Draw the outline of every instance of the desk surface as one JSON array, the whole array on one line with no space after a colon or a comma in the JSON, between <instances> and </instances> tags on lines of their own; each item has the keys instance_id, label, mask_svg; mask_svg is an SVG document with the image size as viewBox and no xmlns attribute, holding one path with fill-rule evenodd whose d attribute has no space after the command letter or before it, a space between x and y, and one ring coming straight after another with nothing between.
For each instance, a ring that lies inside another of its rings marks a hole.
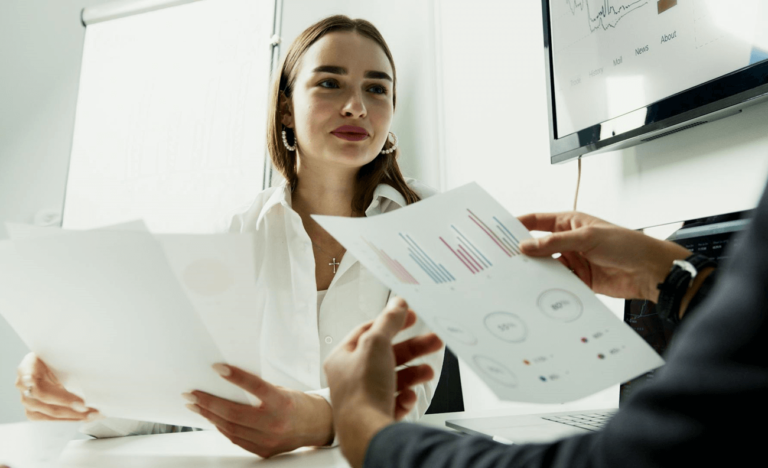
<instances>
[{"instance_id":1,"label":"desk surface","mask_svg":"<svg viewBox=\"0 0 768 468\"><path fill-rule=\"evenodd\" d=\"M78 440L70 442L59 460L61 468L109 467L114 468L154 468L177 467L191 468L216 467L246 467L250 466L263 467L298 468L349 468L339 448L315 449L302 449L265 460L240 448L215 431L196 432L139 436L94 440ZM451 413L425 416L419 423L446 429L444 420L477 417L533 413L532 408L514 408L508 409L468 413Z\"/></svg>"},{"instance_id":2,"label":"desk surface","mask_svg":"<svg viewBox=\"0 0 768 468\"><path fill-rule=\"evenodd\" d=\"M187 468L220 467L274 467L289 468L330 467L349 468L339 448L317 449L303 449L269 459L262 459L236 446L218 432L210 431L140 436L95 440L81 440L70 442L60 459L60 468L108 467L113 468L149 468L182 467Z\"/></svg>"},{"instance_id":3,"label":"desk surface","mask_svg":"<svg viewBox=\"0 0 768 468\"><path fill-rule=\"evenodd\" d=\"M309 449L302 449L270 459L262 459L240 448L215 431L194 432L138 436L93 440L78 440L70 442L60 459L60 468L81 468L97 466L108 466L112 468L149 468L182 467L187 468L220 467L247 467L252 466L263 467L298 468L349 468L339 448ZM447 416L461 413L453 413L444 415L431 415L424 418L421 423L445 428L444 423Z\"/></svg>"}]
</instances>

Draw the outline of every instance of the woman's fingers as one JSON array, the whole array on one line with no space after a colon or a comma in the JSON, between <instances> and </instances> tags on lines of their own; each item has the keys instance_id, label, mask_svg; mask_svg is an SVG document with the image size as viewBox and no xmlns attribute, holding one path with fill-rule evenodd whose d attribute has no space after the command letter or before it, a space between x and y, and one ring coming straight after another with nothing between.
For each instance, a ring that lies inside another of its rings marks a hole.
<instances>
[{"instance_id":1,"label":"woman's fingers","mask_svg":"<svg viewBox=\"0 0 768 468\"><path fill-rule=\"evenodd\" d=\"M250 440L257 440L265 435L253 428L242 425L230 418L231 414L223 416L209 409L198 404L196 405L186 405L189 409L199 414L215 425L219 430L227 435L231 435Z\"/></svg>"},{"instance_id":2,"label":"woman's fingers","mask_svg":"<svg viewBox=\"0 0 768 468\"><path fill-rule=\"evenodd\" d=\"M80 419L60 419L52 417L42 413L27 410L26 415L27 419L31 421L80 421Z\"/></svg>"},{"instance_id":3,"label":"woman's fingers","mask_svg":"<svg viewBox=\"0 0 768 468\"><path fill-rule=\"evenodd\" d=\"M25 397L38 400L45 404L70 408L80 413L85 413L89 411L84 402L81 398L69 392L61 385L50 381L47 377L36 375L24 376L17 380L17 387Z\"/></svg>"},{"instance_id":4,"label":"woman's fingers","mask_svg":"<svg viewBox=\"0 0 768 468\"><path fill-rule=\"evenodd\" d=\"M200 410L202 415L216 424L209 416L215 416L216 421L226 421L238 425L249 427L257 427L257 421L254 421L254 412L249 410L254 410L257 408L239 404L199 391L181 395L193 404L188 406L189 410L196 411L195 407Z\"/></svg>"},{"instance_id":5,"label":"woman's fingers","mask_svg":"<svg viewBox=\"0 0 768 468\"><path fill-rule=\"evenodd\" d=\"M22 395L22 404L33 413L41 413L53 418L82 420L97 411L86 407L84 401L79 397L67 391L59 382L44 362L33 353L29 353L18 367L15 385Z\"/></svg>"},{"instance_id":6,"label":"woman's fingers","mask_svg":"<svg viewBox=\"0 0 768 468\"><path fill-rule=\"evenodd\" d=\"M23 396L22 399L22 403L27 411L43 414L57 420L87 420L96 417L91 414L98 415L98 412L94 411L84 413L76 411L68 407L48 404L34 398Z\"/></svg>"}]
</instances>

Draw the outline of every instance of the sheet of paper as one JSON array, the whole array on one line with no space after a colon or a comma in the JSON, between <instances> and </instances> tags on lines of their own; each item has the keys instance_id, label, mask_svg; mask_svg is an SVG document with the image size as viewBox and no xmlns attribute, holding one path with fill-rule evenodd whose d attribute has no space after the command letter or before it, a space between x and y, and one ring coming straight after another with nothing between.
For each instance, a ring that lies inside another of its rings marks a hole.
<instances>
[{"instance_id":1,"label":"sheet of paper","mask_svg":"<svg viewBox=\"0 0 768 468\"><path fill-rule=\"evenodd\" d=\"M0 425L0 465L6 465L12 468L52 468L58 466L58 459L68 443L75 438L81 423L77 422L21 422L23 423L6 424Z\"/></svg>"},{"instance_id":2,"label":"sheet of paper","mask_svg":"<svg viewBox=\"0 0 768 468\"><path fill-rule=\"evenodd\" d=\"M162 247L174 275L225 358L226 362L258 375L260 371L260 336L263 316L256 312L264 309L256 306L266 291L259 291L255 270L258 260L254 257L253 236L238 234L187 235L183 234L161 234L154 237ZM11 240L20 240L55 236L78 231L66 230L56 227L44 227L15 223L4 223ZM149 232L143 221L135 221L104 227L97 230ZM258 404L259 400L247 393L251 403Z\"/></svg>"},{"instance_id":3,"label":"sheet of paper","mask_svg":"<svg viewBox=\"0 0 768 468\"><path fill-rule=\"evenodd\" d=\"M576 276L554 259L534 259L520 254L518 242L531 236L518 220L476 184L472 183L390 213L369 218L314 217L321 225L395 293L405 298L411 306L457 355L465 360L499 398L512 401L540 403L561 403L584 397L662 365L664 361L639 336L615 316Z\"/></svg>"},{"instance_id":4,"label":"sheet of paper","mask_svg":"<svg viewBox=\"0 0 768 468\"><path fill-rule=\"evenodd\" d=\"M108 416L206 428L213 427L205 419L187 410L179 393L199 389L239 403L250 403L245 392L220 378L211 368L212 364L225 361L225 357L204 325L168 263L164 250L151 234L132 231L98 230L0 243L0 311L29 347L48 363L69 389L82 395L87 403Z\"/></svg>"},{"instance_id":5,"label":"sheet of paper","mask_svg":"<svg viewBox=\"0 0 768 468\"><path fill-rule=\"evenodd\" d=\"M266 291L259 290L256 275L256 262L252 236L239 234L183 235L162 234L155 237L161 245L171 268L205 327L217 345L228 364L237 366L253 374L260 375L260 340L263 315L257 312L264 310L256 305L264 299ZM260 404L259 399L246 392L251 404Z\"/></svg>"},{"instance_id":6,"label":"sheet of paper","mask_svg":"<svg viewBox=\"0 0 768 468\"><path fill-rule=\"evenodd\" d=\"M20 240L56 236L72 232L80 232L73 230L65 230L57 226L41 226L10 222L6 222L5 227L10 239L13 240ZM109 226L98 229L101 230L112 230L142 232L149 232L144 222L140 220L133 221Z\"/></svg>"}]
</instances>

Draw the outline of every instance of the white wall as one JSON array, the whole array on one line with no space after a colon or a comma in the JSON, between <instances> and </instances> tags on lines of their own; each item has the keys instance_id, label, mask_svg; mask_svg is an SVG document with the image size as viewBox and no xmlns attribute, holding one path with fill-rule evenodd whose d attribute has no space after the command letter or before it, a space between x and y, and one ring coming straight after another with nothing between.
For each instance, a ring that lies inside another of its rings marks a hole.
<instances>
[{"instance_id":1,"label":"white wall","mask_svg":"<svg viewBox=\"0 0 768 468\"><path fill-rule=\"evenodd\" d=\"M443 103L445 110L445 188L449 189L474 180L478 182L515 214L537 211L563 211L572 209L577 176L576 162L551 167L549 161L541 7L539 1L477 0L438 0L437 19L442 57ZM768 173L768 104L746 110L741 115L711 123L626 150L584 158L579 209L629 227L635 228L755 207ZM503 406L467 368L462 367L462 378L467 409L485 409ZM617 403L617 393L614 389L568 406L587 408ZM623 301L608 300L609 307L621 317Z\"/></svg>"},{"instance_id":2,"label":"white wall","mask_svg":"<svg viewBox=\"0 0 768 468\"><path fill-rule=\"evenodd\" d=\"M83 7L104 2L106 0L2 0L0 4L0 55L3 71L0 75L0 202L0 240L5 236L3 221L32 222L36 213L42 210L60 211L62 207L73 127L84 32L79 13ZM17 390L12 385L17 364L28 350L0 316L0 423L24 420Z\"/></svg>"}]
</instances>

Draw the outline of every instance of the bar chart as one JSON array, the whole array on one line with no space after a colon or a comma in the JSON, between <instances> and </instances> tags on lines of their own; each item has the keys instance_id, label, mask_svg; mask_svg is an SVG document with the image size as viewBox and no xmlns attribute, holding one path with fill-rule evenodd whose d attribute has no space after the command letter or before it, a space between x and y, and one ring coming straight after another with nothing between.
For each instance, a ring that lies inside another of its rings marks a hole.
<instances>
[{"instance_id":1,"label":"bar chart","mask_svg":"<svg viewBox=\"0 0 768 468\"><path fill-rule=\"evenodd\" d=\"M380 249L366 238L361 236L361 238L377 256L382 264L399 280L403 283L408 284L420 284L406 269L401 263L393 259L384 251Z\"/></svg>"},{"instance_id":2,"label":"bar chart","mask_svg":"<svg viewBox=\"0 0 768 468\"><path fill-rule=\"evenodd\" d=\"M362 218L315 216L318 223L332 235L375 277L395 294L404 298L421 319L450 346L499 397L507 400L543 403L563 402L583 397L661 365L663 361L637 334L616 317L579 279L555 259L527 257L520 252L520 243L532 237L523 224L477 184L470 184L384 214ZM590 338L588 346L582 338L596 336L596 331L602 335L600 340ZM612 354L611 349L625 349L622 353Z\"/></svg>"},{"instance_id":3,"label":"bar chart","mask_svg":"<svg viewBox=\"0 0 768 468\"><path fill-rule=\"evenodd\" d=\"M382 266L401 283L416 285L424 283L443 284L457 282L456 269L474 275L491 270L496 262L521 255L518 238L509 227L496 216L492 215L479 216L473 209L465 208L463 221L456 219L454 223L436 227L437 236L419 236L403 231L397 233L398 242L388 247L386 251L368 238L361 237L363 241L378 259ZM422 272L426 277L420 276Z\"/></svg>"},{"instance_id":4,"label":"bar chart","mask_svg":"<svg viewBox=\"0 0 768 468\"><path fill-rule=\"evenodd\" d=\"M431 256L426 253L417 242L412 239L408 234L399 233L400 238L404 241L407 246L408 254L411 259L436 283L446 283L456 281L456 279L442 264L434 261Z\"/></svg>"}]
</instances>

